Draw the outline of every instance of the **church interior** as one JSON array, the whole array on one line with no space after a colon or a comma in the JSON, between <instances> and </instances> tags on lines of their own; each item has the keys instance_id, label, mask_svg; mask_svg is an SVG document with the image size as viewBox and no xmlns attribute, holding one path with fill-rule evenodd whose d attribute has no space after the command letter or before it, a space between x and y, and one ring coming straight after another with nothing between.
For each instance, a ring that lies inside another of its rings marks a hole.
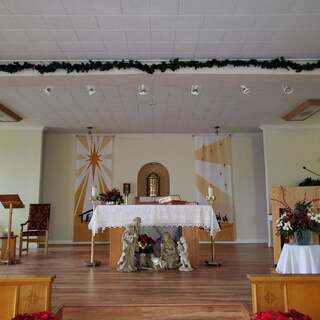
<instances>
[{"instance_id":1,"label":"church interior","mask_svg":"<svg viewBox=\"0 0 320 320\"><path fill-rule=\"evenodd\" d=\"M320 3L316 0L197 0L34 0L28 1L0 0L0 320L206 320L210 319L227 320L319 320L320 262L320 44L317 37L320 30Z\"/></svg>"}]
</instances>

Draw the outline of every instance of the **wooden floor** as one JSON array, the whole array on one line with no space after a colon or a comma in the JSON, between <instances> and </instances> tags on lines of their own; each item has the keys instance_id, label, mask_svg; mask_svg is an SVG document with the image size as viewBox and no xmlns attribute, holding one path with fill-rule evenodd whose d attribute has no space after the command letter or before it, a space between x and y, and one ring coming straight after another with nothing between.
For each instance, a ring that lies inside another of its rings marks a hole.
<instances>
[{"instance_id":1,"label":"wooden floor","mask_svg":"<svg viewBox=\"0 0 320 320\"><path fill-rule=\"evenodd\" d=\"M20 265L0 266L0 274L53 274L57 275L53 288L53 307L61 304L73 306L100 306L120 304L135 304L139 305L158 304L211 304L242 303L251 308L251 296L249 283L246 277L246 273L269 273L273 262L271 249L263 244L216 244L217 258L222 261L222 266L217 268L203 266L192 272L186 273L175 271L156 272L148 271L133 273L120 273L108 270L106 265L107 245L97 245L96 258L103 262L101 266L94 269L84 266L83 261L89 259L89 246L57 246L49 248L49 253L46 257L41 249L32 251L28 257L24 256ZM201 245L201 257L205 260L209 254L209 246Z\"/></svg>"}]
</instances>

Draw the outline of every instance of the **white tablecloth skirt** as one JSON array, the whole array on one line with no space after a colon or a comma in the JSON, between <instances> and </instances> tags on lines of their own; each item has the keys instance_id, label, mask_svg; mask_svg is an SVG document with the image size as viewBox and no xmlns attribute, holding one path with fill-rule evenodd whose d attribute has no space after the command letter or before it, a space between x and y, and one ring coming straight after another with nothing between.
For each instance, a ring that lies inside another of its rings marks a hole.
<instances>
[{"instance_id":1,"label":"white tablecloth skirt","mask_svg":"<svg viewBox=\"0 0 320 320\"><path fill-rule=\"evenodd\" d=\"M141 226L179 226L202 227L210 231L212 234L221 231L215 215L211 206L207 205L98 205L94 211L88 227L93 233L97 233L99 229L118 227L123 227L129 225L135 217L140 217L142 221Z\"/></svg>"},{"instance_id":2,"label":"white tablecloth skirt","mask_svg":"<svg viewBox=\"0 0 320 320\"><path fill-rule=\"evenodd\" d=\"M280 257L277 266L276 270L278 273L289 274L320 274L320 245L301 245L285 244L282 249Z\"/></svg>"}]
</instances>

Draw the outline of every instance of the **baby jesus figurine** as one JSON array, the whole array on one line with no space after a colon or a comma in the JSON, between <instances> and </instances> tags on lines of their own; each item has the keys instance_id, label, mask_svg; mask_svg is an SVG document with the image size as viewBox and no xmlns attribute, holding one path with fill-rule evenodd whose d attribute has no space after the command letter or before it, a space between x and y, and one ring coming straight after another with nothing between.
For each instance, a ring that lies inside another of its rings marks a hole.
<instances>
[{"instance_id":1,"label":"baby jesus figurine","mask_svg":"<svg viewBox=\"0 0 320 320\"><path fill-rule=\"evenodd\" d=\"M192 271L193 269L188 258L188 249L186 240L184 237L180 237L180 239L178 242L178 246L177 246L179 257L180 255L180 260L181 266L179 267L179 271Z\"/></svg>"}]
</instances>

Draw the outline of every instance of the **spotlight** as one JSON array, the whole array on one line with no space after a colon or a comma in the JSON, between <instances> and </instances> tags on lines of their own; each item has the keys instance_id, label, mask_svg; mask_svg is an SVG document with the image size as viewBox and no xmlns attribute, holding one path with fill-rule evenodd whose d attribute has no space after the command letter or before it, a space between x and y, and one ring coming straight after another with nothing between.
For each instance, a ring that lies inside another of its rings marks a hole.
<instances>
[{"instance_id":1,"label":"spotlight","mask_svg":"<svg viewBox=\"0 0 320 320\"><path fill-rule=\"evenodd\" d=\"M215 126L214 127L214 133L217 135L219 135L221 128L221 127L217 125Z\"/></svg>"},{"instance_id":2,"label":"spotlight","mask_svg":"<svg viewBox=\"0 0 320 320\"><path fill-rule=\"evenodd\" d=\"M250 93L250 88L249 88L244 85L242 85L240 86L242 94L247 95Z\"/></svg>"},{"instance_id":3,"label":"spotlight","mask_svg":"<svg viewBox=\"0 0 320 320\"><path fill-rule=\"evenodd\" d=\"M193 95L198 96L200 93L200 86L198 85L192 85L191 88L191 95Z\"/></svg>"},{"instance_id":4,"label":"spotlight","mask_svg":"<svg viewBox=\"0 0 320 320\"><path fill-rule=\"evenodd\" d=\"M284 94L289 95L293 93L294 91L295 90L291 87L287 85L283 85L282 88Z\"/></svg>"},{"instance_id":5,"label":"spotlight","mask_svg":"<svg viewBox=\"0 0 320 320\"><path fill-rule=\"evenodd\" d=\"M138 94L142 96L143 96L147 95L147 91L144 85L145 84L142 84L138 86Z\"/></svg>"},{"instance_id":6,"label":"spotlight","mask_svg":"<svg viewBox=\"0 0 320 320\"><path fill-rule=\"evenodd\" d=\"M48 95L50 95L53 90L53 87L52 86L48 86L44 88L42 88L42 91Z\"/></svg>"},{"instance_id":7,"label":"spotlight","mask_svg":"<svg viewBox=\"0 0 320 320\"><path fill-rule=\"evenodd\" d=\"M96 92L96 90L94 86L92 85L86 85L86 89L88 93L89 96L94 95Z\"/></svg>"}]
</instances>

